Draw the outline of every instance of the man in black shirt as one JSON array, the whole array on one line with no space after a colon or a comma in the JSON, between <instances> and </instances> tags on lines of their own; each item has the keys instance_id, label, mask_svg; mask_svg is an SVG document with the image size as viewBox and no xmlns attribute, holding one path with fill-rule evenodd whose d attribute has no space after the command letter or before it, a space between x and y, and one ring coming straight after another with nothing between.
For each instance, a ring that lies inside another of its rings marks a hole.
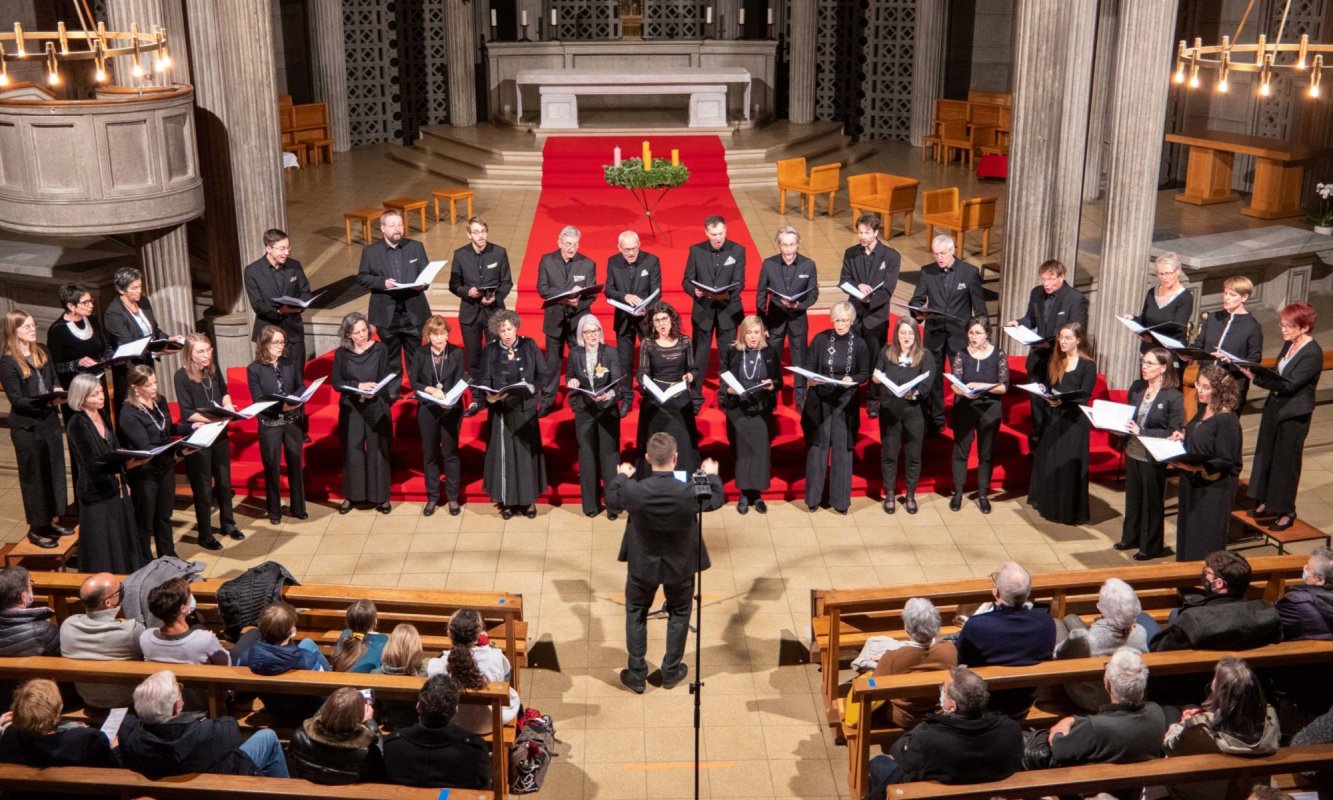
<instances>
[{"instance_id":1,"label":"man in black shirt","mask_svg":"<svg viewBox=\"0 0 1333 800\"><path fill-rule=\"evenodd\" d=\"M727 226L722 216L714 215L706 219L704 224L707 240L690 247L682 286L687 295L694 298L691 318L694 353L695 377L691 389L696 412L702 407L702 384L708 370L713 338L715 333L719 353L733 344L737 327L744 316L741 297L745 284L746 253L742 246L726 239ZM711 287L722 291L709 291L702 287Z\"/></svg>"},{"instance_id":2,"label":"man in black shirt","mask_svg":"<svg viewBox=\"0 0 1333 800\"><path fill-rule=\"evenodd\" d=\"M1053 348L1053 342L1061 327L1068 323L1076 322L1086 326L1088 302L1086 297L1065 282L1066 268L1059 260L1049 259L1039 267L1040 285L1032 289L1025 316L1007 322L1006 327L1024 326L1042 336L1044 341L1031 344L1026 362L1028 381L1048 385L1047 371ZM1045 400L1035 395L1030 395L1032 425L1029 434L1030 442L1035 445L1049 417L1049 406Z\"/></svg>"},{"instance_id":3,"label":"man in black shirt","mask_svg":"<svg viewBox=\"0 0 1333 800\"><path fill-rule=\"evenodd\" d=\"M933 355L937 369L931 380L931 428L936 431L944 427L943 376L947 354L951 370L953 357L965 349L967 321L974 316L985 316L986 310L980 274L975 266L956 258L954 239L946 235L936 235L932 242L933 264L926 264L920 271L917 288L909 303L916 308L926 307L931 313L912 312L917 321L925 320L924 346Z\"/></svg>"},{"instance_id":4,"label":"man in black shirt","mask_svg":"<svg viewBox=\"0 0 1333 800\"><path fill-rule=\"evenodd\" d=\"M595 261L578 253L581 237L579 229L573 226L566 226L559 232L557 250L542 256L539 263L537 290L540 297L545 301L571 289L592 287L598 282ZM540 413L549 413L553 407L563 371L562 366L565 346L576 343L575 327L579 318L590 311L594 296L563 298L545 306L543 325L547 374L547 381L542 393L545 397Z\"/></svg>"},{"instance_id":5,"label":"man in black shirt","mask_svg":"<svg viewBox=\"0 0 1333 800\"><path fill-rule=\"evenodd\" d=\"M864 213L856 221L858 244L845 250L839 285L850 284L865 295L864 299L849 294L849 301L855 310L857 331L876 356L885 345L889 315L889 306L900 272L900 253L878 240L882 229L880 217L872 213Z\"/></svg>"},{"instance_id":6,"label":"man in black shirt","mask_svg":"<svg viewBox=\"0 0 1333 800\"><path fill-rule=\"evenodd\" d=\"M422 288L401 288L399 284L412 284L428 265L428 257L422 243L404 237L403 217L396 211L388 211L379 219L383 239L366 245L363 250L357 278L358 283L372 292L367 316L387 350L389 371L398 375L400 379L391 385L391 399L396 400L401 390L401 381L420 346L422 327L432 312Z\"/></svg>"},{"instance_id":7,"label":"man in black shirt","mask_svg":"<svg viewBox=\"0 0 1333 800\"><path fill-rule=\"evenodd\" d=\"M504 301L512 287L511 271L505 248L488 241L488 227L486 222L477 216L468 220L468 235L470 242L454 252L450 269L449 290L460 299L458 319L462 334L466 373L470 376L477 376L481 351L487 336L487 325L493 312L506 307Z\"/></svg>"},{"instance_id":8,"label":"man in black shirt","mask_svg":"<svg viewBox=\"0 0 1333 800\"><path fill-rule=\"evenodd\" d=\"M300 262L290 256L290 241L287 233L277 228L266 231L263 238L265 255L247 266L244 271L244 285L255 315L252 331L252 341L257 341L263 328L268 325L279 327L285 334L287 343L286 356L296 364L304 366L306 351L303 320L303 307L273 303L274 299L283 296L308 301L312 295L309 282Z\"/></svg>"},{"instance_id":9,"label":"man in black shirt","mask_svg":"<svg viewBox=\"0 0 1333 800\"><path fill-rule=\"evenodd\" d=\"M656 291L660 299L661 284L661 269L659 260L656 256L641 250L639 236L633 230L620 233L618 240L619 253L610 257L607 268L606 299L633 307L641 304ZM613 326L616 336L616 347L623 375L633 375L633 365L637 339L642 333L640 326L645 318L646 309L635 316L617 306ZM623 418L630 410L634 396L633 381L624 379L619 388L619 414Z\"/></svg>"},{"instance_id":10,"label":"man in black shirt","mask_svg":"<svg viewBox=\"0 0 1333 800\"><path fill-rule=\"evenodd\" d=\"M790 364L805 366L808 346L808 329L807 310L818 298L818 279L815 262L799 253L800 235L792 226L782 226L774 239L781 252L766 259L761 266L756 293L756 306L769 334L769 344L781 355L785 339L790 343ZM793 380L796 408L803 407L806 385L804 376L796 375Z\"/></svg>"}]
</instances>

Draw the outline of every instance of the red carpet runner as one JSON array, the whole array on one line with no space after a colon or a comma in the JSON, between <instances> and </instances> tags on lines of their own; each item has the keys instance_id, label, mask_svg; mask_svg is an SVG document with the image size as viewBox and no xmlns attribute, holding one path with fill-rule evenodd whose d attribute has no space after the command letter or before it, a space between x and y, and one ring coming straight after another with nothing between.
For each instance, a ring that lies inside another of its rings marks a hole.
<instances>
[{"instance_id":1,"label":"red carpet runner","mask_svg":"<svg viewBox=\"0 0 1333 800\"><path fill-rule=\"evenodd\" d=\"M640 233L643 249L658 256L662 263L664 299L677 307L688 326L689 304L681 284L688 247L704 239L702 224L706 215L721 214L728 222L728 237L745 245L748 251L746 309L753 310L753 289L762 259L776 251L763 231L757 248L730 193L724 147L717 137L651 137L654 158L669 158L674 147L692 173L688 183L667 193L654 210L658 234L654 236L638 202L627 190L605 186L601 166L611 163L613 147L619 145L626 157L640 154L642 137L551 137L545 145L542 190L516 292L510 303L524 318L523 332L541 344L541 301L535 290L540 256L556 249L557 232L567 224L582 230L581 251L597 262L599 279L604 281L606 260L616 252L617 234L630 228ZM312 444L306 447L306 494L312 501L340 497L342 459L337 434L337 395L325 386L308 406ZM1029 410L1026 392L1011 390L1004 400L1004 423L997 439L994 484L1013 492L1026 492L1030 470L1027 437ZM546 496L552 503L578 503L577 447L571 411L564 404L542 422L551 487ZM773 484L766 497L800 499L804 489L804 443L789 394L777 412L773 444ZM406 399L394 407L393 496L395 500L425 500L415 402ZM698 415L703 453L721 462L724 480L729 479L732 459L724 417L714 400L717 382L715 367L707 380L705 409ZM254 425L253 421L232 428L233 478L237 491L262 495L263 480ZM853 493L880 496L879 425L863 416L857 452ZM486 502L481 486L485 417L485 413L463 422L463 483L466 502ZM949 491L952 440L946 435L927 441L919 492ZM1106 435L1093 431L1091 465L1094 477L1110 477L1118 469L1119 457L1108 445ZM635 458L637 407L622 423L622 454L627 461ZM250 401L243 368L229 373L232 396L238 407ZM307 381L330 373L333 355L327 352L307 365ZM593 308L609 330L612 310L602 298ZM1023 359L1010 359L1012 382L1022 382ZM838 264L820 264L826 283L835 276ZM813 331L827 327L826 315L811 318ZM1098 394L1105 397L1104 383L1099 377Z\"/></svg>"}]
</instances>

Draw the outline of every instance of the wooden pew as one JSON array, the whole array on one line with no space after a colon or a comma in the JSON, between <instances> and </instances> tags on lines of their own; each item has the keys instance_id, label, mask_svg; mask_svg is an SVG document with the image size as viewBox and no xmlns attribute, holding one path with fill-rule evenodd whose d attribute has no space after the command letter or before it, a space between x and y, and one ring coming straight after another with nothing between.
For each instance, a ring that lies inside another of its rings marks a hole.
<instances>
[{"instance_id":1,"label":"wooden pew","mask_svg":"<svg viewBox=\"0 0 1333 800\"><path fill-rule=\"evenodd\" d=\"M946 785L933 781L890 785L887 797L891 800L923 800L927 798L949 798L953 800L987 800L998 795L1012 800L1070 794L1084 796L1098 792L1210 780L1226 780L1230 785L1226 796L1217 800L1245 800L1257 777L1310 771L1328 767L1333 761L1333 745L1281 748L1273 755L1255 758L1224 755L1192 755L1124 765L1101 764L1018 772L1006 780L972 785Z\"/></svg>"},{"instance_id":2,"label":"wooden pew","mask_svg":"<svg viewBox=\"0 0 1333 800\"><path fill-rule=\"evenodd\" d=\"M872 635L887 635L905 638L901 615L902 608L912 596L931 599L946 620L945 634L957 629L946 624L960 606L993 601L991 581L986 578L842 590L812 590L812 657L819 657L822 672L824 701L829 724L838 725L837 705L840 667L846 651L858 651ZM1177 588L1197 586L1202 568L1201 561L1036 574L1033 578L1032 601L1049 605L1054 619L1073 613L1095 618L1097 597L1102 583L1110 577L1122 578L1133 586L1147 612L1164 620L1167 609L1177 606ZM1253 572L1250 594L1274 602L1283 595L1287 583L1299 580L1305 556L1265 556L1250 561Z\"/></svg>"},{"instance_id":3,"label":"wooden pew","mask_svg":"<svg viewBox=\"0 0 1333 800\"><path fill-rule=\"evenodd\" d=\"M423 677L299 670L272 676L258 675L243 667L130 661L88 661L58 657L26 657L22 658L0 658L0 680L18 681L38 676L61 682L81 682L137 685L149 676L166 669L172 670L182 687L203 689L209 697L209 716L215 717L227 714L227 691L325 696L344 686L373 689L379 699L415 702L425 681ZM509 683L490 682L485 689L460 691L460 703L489 706L491 712L492 782L499 797L507 795L508 752L502 715L509 702Z\"/></svg>"},{"instance_id":4,"label":"wooden pew","mask_svg":"<svg viewBox=\"0 0 1333 800\"><path fill-rule=\"evenodd\" d=\"M300 779L204 774L182 775L155 781L127 769L73 767L37 768L11 764L0 764L0 788L38 792L63 792L85 796L103 796L129 798L148 796L163 799L244 798L248 800L343 800L438 800L447 791L450 800L494 800L496 793L486 790L451 788L418 788L383 784L323 785Z\"/></svg>"},{"instance_id":5,"label":"wooden pew","mask_svg":"<svg viewBox=\"0 0 1333 800\"><path fill-rule=\"evenodd\" d=\"M502 592L410 589L309 583L283 588L283 599L298 609L298 636L312 638L323 647L333 647L344 626L346 608L357 599L373 599L379 612L379 630L387 635L399 622L410 622L419 629L427 652L452 647L447 630L448 616L462 608L473 608L480 613L490 637L505 653L513 668L513 683L516 690L520 688L520 667L527 665L527 626L523 619L523 599L521 594ZM36 603L53 607L58 623L72 614L83 613L77 594L87 574L54 572L34 573L32 577ZM211 628L221 630L221 617L217 610L216 593L224 580L214 579L191 583L191 590L197 601L199 613Z\"/></svg>"},{"instance_id":6,"label":"wooden pew","mask_svg":"<svg viewBox=\"0 0 1333 800\"><path fill-rule=\"evenodd\" d=\"M856 729L846 731L849 751L849 782L853 797L862 797L868 786L868 767L871 744L890 745L905 732L895 726L877 725L873 717L873 703L899 698L935 697L946 673L942 670L889 676L862 676L853 681L851 701L859 705ZM1292 641L1233 653L1189 650L1143 654L1143 661L1150 671L1150 681L1163 676L1212 673L1220 657L1227 655L1242 657L1253 669L1260 669L1326 662L1333 657L1333 641ZM1109 656L1053 661L1022 667L978 667L973 670L985 680L989 690L1060 686L1072 682L1102 679ZM1033 708L1023 727L1049 727L1063 715L1064 709Z\"/></svg>"}]
</instances>

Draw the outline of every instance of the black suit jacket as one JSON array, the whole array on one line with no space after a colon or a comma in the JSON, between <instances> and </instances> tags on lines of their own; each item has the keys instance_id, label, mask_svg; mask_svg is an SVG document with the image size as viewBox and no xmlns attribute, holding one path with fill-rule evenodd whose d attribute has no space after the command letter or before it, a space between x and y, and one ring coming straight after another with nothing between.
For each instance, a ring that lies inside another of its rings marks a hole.
<instances>
[{"instance_id":1,"label":"black suit jacket","mask_svg":"<svg viewBox=\"0 0 1333 800\"><path fill-rule=\"evenodd\" d=\"M537 287L539 296L544 300L576 287L589 287L597 284L597 269L594 261L579 252L566 264L560 250L542 255L540 260ZM549 337L574 336L573 327L581 316L589 312L594 298L585 296L574 308L560 302L544 308L543 333Z\"/></svg>"},{"instance_id":2,"label":"black suit jacket","mask_svg":"<svg viewBox=\"0 0 1333 800\"><path fill-rule=\"evenodd\" d=\"M40 368L31 368L27 377L23 377L20 364L13 355L5 354L0 357L0 383L11 405L8 421L10 429L27 430L34 429L41 423L56 416L56 406L49 400L36 400L30 399L42 394L46 394L60 387L53 364L49 357ZM34 345L35 350L41 345Z\"/></svg>"},{"instance_id":3,"label":"black suit jacket","mask_svg":"<svg viewBox=\"0 0 1333 800\"><path fill-rule=\"evenodd\" d=\"M1176 431L1185 429L1185 413L1183 396L1179 389L1163 388L1159 392L1146 418L1145 424L1140 427L1140 434L1152 437L1166 437ZM1137 419L1137 409L1148 386L1147 381L1140 379L1133 382L1129 389L1127 404L1135 408L1134 418Z\"/></svg>"},{"instance_id":4,"label":"black suit jacket","mask_svg":"<svg viewBox=\"0 0 1333 800\"><path fill-rule=\"evenodd\" d=\"M622 375L617 350L611 346L604 343L598 345L596 364L608 370L598 378L588 375L586 361L586 347L572 344L567 362L566 383L572 379L577 379L581 389L603 390ZM603 403L598 403L591 397L580 392L571 390L568 395L569 403L573 408L595 413L600 410L613 409L617 403L615 397ZM623 382L608 390L614 395L624 389Z\"/></svg>"},{"instance_id":5,"label":"black suit jacket","mask_svg":"<svg viewBox=\"0 0 1333 800\"><path fill-rule=\"evenodd\" d=\"M309 281L299 261L289 257L283 265L274 268L265 256L249 264L244 271L244 286L256 315L252 330L252 339L257 341L264 326L271 325L281 328L286 334L288 339L304 336L302 313L280 314L271 299L281 296L289 296L308 301L312 294Z\"/></svg>"},{"instance_id":6,"label":"black suit jacket","mask_svg":"<svg viewBox=\"0 0 1333 800\"><path fill-rule=\"evenodd\" d=\"M388 328L393 319L396 305L402 302L413 325L420 328L432 313L423 290L389 290L385 288L385 280L392 277L401 281L411 281L416 279L429 263L424 246L415 240L404 238L398 243L402 253L402 276L391 275L387 257L389 246L381 239L364 246L357 276L358 284L370 290L371 296L368 313L369 322L378 328Z\"/></svg>"},{"instance_id":7,"label":"black suit jacket","mask_svg":"<svg viewBox=\"0 0 1333 800\"><path fill-rule=\"evenodd\" d=\"M608 259L605 293L607 298L626 303L625 296L632 293L643 299L656 290L660 292L662 286L660 260L654 255L641 251L633 265L629 264L621 253L617 253ZM644 317L637 317L617 308L614 314L613 330L619 336L635 332Z\"/></svg>"},{"instance_id":8,"label":"black suit jacket","mask_svg":"<svg viewBox=\"0 0 1333 800\"><path fill-rule=\"evenodd\" d=\"M705 241L690 247L682 286L687 295L693 299L692 318L693 327L698 330L734 330L744 316L741 295L745 287L745 275L746 255L744 247L729 239L715 252L709 242ZM740 284L731 290L727 301L717 301L695 295L697 288L691 281L697 281L709 286L718 287L733 283Z\"/></svg>"},{"instance_id":9,"label":"black suit jacket","mask_svg":"<svg viewBox=\"0 0 1333 800\"><path fill-rule=\"evenodd\" d=\"M1270 407L1274 407L1279 421L1310 414L1314 411L1316 390L1323 367L1323 351L1316 341L1311 341L1299 351L1280 373L1280 378L1274 379L1262 373L1256 373L1255 383L1269 390L1270 394L1265 402L1265 414ZM1291 342L1284 342L1278 356L1279 362L1291 347ZM1277 454L1280 458L1285 454Z\"/></svg>"},{"instance_id":10,"label":"black suit jacket","mask_svg":"<svg viewBox=\"0 0 1333 800\"><path fill-rule=\"evenodd\" d=\"M1049 318L1042 313L1046 293L1040 284L1031 291L1025 315L1015 320L1021 325L1033 330L1047 340L1053 340L1062 326L1075 321L1086 328L1088 304L1087 297L1065 282L1054 294L1053 305ZM1029 350L1027 361L1029 375L1034 373L1033 367L1046 364L1053 350L1052 342L1034 344Z\"/></svg>"},{"instance_id":11,"label":"black suit jacket","mask_svg":"<svg viewBox=\"0 0 1333 800\"><path fill-rule=\"evenodd\" d=\"M966 348L966 321L973 316L986 315L986 310L981 277L976 267L960 259L955 261L947 274L934 262L921 267L917 288L910 301L914 305L922 305L952 315L955 319L931 315L925 319L924 347L933 351L943 346L950 355Z\"/></svg>"},{"instance_id":12,"label":"black suit jacket","mask_svg":"<svg viewBox=\"0 0 1333 800\"><path fill-rule=\"evenodd\" d=\"M618 473L606 487L608 504L627 510L630 515L622 542L619 561L628 563L629 575L641 581L658 584L674 584L690 580L697 570L711 567L705 545L702 549L702 562L696 538L699 534L695 516L699 508L691 486L676 480L672 473L655 471L646 478L634 481ZM705 510L711 511L721 507L725 500L721 481L717 475L709 475L712 496L705 506Z\"/></svg>"},{"instance_id":13,"label":"black suit jacket","mask_svg":"<svg viewBox=\"0 0 1333 800\"><path fill-rule=\"evenodd\" d=\"M781 254L770 257L762 263L757 285L756 306L771 334L782 332L785 324L793 334L805 335L808 330L806 311L818 298L818 277L815 262L800 253L789 268L782 260ZM770 293L769 288L788 295L808 290L797 302L797 308L787 308L780 299Z\"/></svg>"},{"instance_id":14,"label":"black suit jacket","mask_svg":"<svg viewBox=\"0 0 1333 800\"><path fill-rule=\"evenodd\" d=\"M878 241L869 255L858 243L845 251L839 283L866 284L873 287L882 282L884 286L871 294L865 302L849 295L848 300L852 305L862 326L872 328L886 326L889 318L889 305L899 277L901 261L899 252Z\"/></svg>"},{"instance_id":15,"label":"black suit jacket","mask_svg":"<svg viewBox=\"0 0 1333 800\"><path fill-rule=\"evenodd\" d=\"M103 317L103 327L109 346L112 351L124 344L142 339L145 335L119 297L109 303ZM144 295L139 302L140 311L149 323L152 330L150 335L156 338L166 338L167 334L160 329L148 297ZM144 359L136 359L131 363L151 363L151 356L146 350Z\"/></svg>"},{"instance_id":16,"label":"black suit jacket","mask_svg":"<svg viewBox=\"0 0 1333 800\"><path fill-rule=\"evenodd\" d=\"M511 270L506 249L488 241L487 245L479 254L470 242L455 251L450 269L449 290L460 298L458 322L465 325L485 324L493 311L505 308L504 300L512 289ZM468 297L468 290L475 287L494 292L495 301L489 305L483 305L480 298Z\"/></svg>"}]
</instances>

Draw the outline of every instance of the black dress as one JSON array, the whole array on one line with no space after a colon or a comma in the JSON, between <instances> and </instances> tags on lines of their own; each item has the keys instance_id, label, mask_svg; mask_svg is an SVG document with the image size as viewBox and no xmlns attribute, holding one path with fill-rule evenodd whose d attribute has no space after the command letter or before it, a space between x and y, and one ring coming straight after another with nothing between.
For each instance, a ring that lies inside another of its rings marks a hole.
<instances>
[{"instance_id":1,"label":"black dress","mask_svg":"<svg viewBox=\"0 0 1333 800\"><path fill-rule=\"evenodd\" d=\"M900 386L926 373L930 375L907 396L900 398L877 380L871 380L869 408L878 417L881 436L881 470L885 497L892 497L896 492L899 450L905 450L905 477L907 494L914 494L920 476L922 445L925 433L925 411L923 404L929 395L930 381L936 378L934 358L929 352L924 352L919 362L914 365L908 360L891 360L887 348L881 348L876 366L891 382Z\"/></svg>"},{"instance_id":2,"label":"black dress","mask_svg":"<svg viewBox=\"0 0 1333 800\"><path fill-rule=\"evenodd\" d=\"M49 394L55 388L57 379L52 360L48 357L40 367L34 367L30 358L22 365L10 354L0 357L0 383L11 405L9 424L18 467L25 516L29 527L44 529L66 512L68 501L60 417L50 399L37 399ZM40 352L40 345L33 344L34 353ZM22 374L23 365L29 369L27 377Z\"/></svg>"},{"instance_id":3,"label":"black dress","mask_svg":"<svg viewBox=\"0 0 1333 800\"><path fill-rule=\"evenodd\" d=\"M952 416L952 428L955 441L952 462L952 473L955 493L961 494L965 488L968 458L975 438L978 458L977 483L980 496L988 496L993 467L993 443L1001 421L1002 405L998 395L987 392L974 399L955 394ZM991 345L991 352L983 358L977 358L965 349L951 359L954 377L966 384L976 382L1008 386L1009 378L1007 356L998 348Z\"/></svg>"},{"instance_id":4,"label":"black dress","mask_svg":"<svg viewBox=\"0 0 1333 800\"><path fill-rule=\"evenodd\" d=\"M1229 315L1222 310L1207 318L1193 345L1211 353L1219 349L1247 361L1258 362L1262 359L1263 341L1262 327L1252 314ZM1218 362L1236 380L1239 391L1238 413L1244 408L1250 382L1235 366Z\"/></svg>"},{"instance_id":5,"label":"black dress","mask_svg":"<svg viewBox=\"0 0 1333 800\"><path fill-rule=\"evenodd\" d=\"M1156 288L1150 288L1146 294L1140 314L1134 320L1143 327L1150 327L1167 323L1174 324L1157 330L1163 334L1182 341L1191 319L1193 311L1193 295L1186 289L1182 287L1168 303L1159 306L1156 297ZM1159 346L1156 340L1149 336L1150 341L1140 341L1140 353Z\"/></svg>"},{"instance_id":6,"label":"black dress","mask_svg":"<svg viewBox=\"0 0 1333 800\"><path fill-rule=\"evenodd\" d=\"M662 345L650 334L641 344L639 366L640 391L642 395L637 438L637 445L642 451L651 435L658 432L666 432L676 440L678 454L677 469L692 473L699 468L698 442L699 438L692 396L694 388L680 393L661 403L643 388L645 381L652 380L663 390L683 380L684 376L695 371L694 350L689 336L679 335L674 345ZM645 458L641 457L639 463L639 477L645 477L650 471ZM703 375L695 374L694 381L700 381Z\"/></svg>"},{"instance_id":7,"label":"black dress","mask_svg":"<svg viewBox=\"0 0 1333 800\"><path fill-rule=\"evenodd\" d=\"M1124 439L1126 477L1124 514L1121 543L1127 547L1136 545L1139 552L1154 557L1160 554L1164 545L1164 510L1166 477L1166 465L1155 460L1136 437L1131 436ZM1133 418L1143 436L1165 438L1184 427L1184 399L1179 389L1161 388L1150 403L1143 403L1149 383L1141 379L1131 383L1127 403L1135 409Z\"/></svg>"},{"instance_id":8,"label":"black dress","mask_svg":"<svg viewBox=\"0 0 1333 800\"><path fill-rule=\"evenodd\" d=\"M304 416L301 408L285 411L280 403L262 411L258 417L258 439L265 480L266 507L270 520L279 520L281 515L281 488L282 460L286 461L291 513L300 519L307 513L303 481L303 434L300 423ZM295 396L304 392L303 365L283 356L276 364L254 361L247 366L247 381L252 400L257 402L276 394Z\"/></svg>"},{"instance_id":9,"label":"black dress","mask_svg":"<svg viewBox=\"0 0 1333 800\"><path fill-rule=\"evenodd\" d=\"M109 303L103 315L103 321L108 348L113 351L122 345L150 336L156 339L164 339L168 336L160 329L150 302L145 293L139 303L140 316L133 315L125 304L123 298L118 297ZM111 365L115 406L117 411L128 396L128 371L131 366L137 364L153 366L155 357L147 348L141 356Z\"/></svg>"},{"instance_id":10,"label":"black dress","mask_svg":"<svg viewBox=\"0 0 1333 800\"><path fill-rule=\"evenodd\" d=\"M1265 514L1287 514L1295 511L1295 501L1301 473L1303 450L1314 407L1316 390L1323 367L1323 350L1314 340L1303 345L1289 361L1285 360L1292 344L1285 341L1278 357L1278 379L1272 378L1262 373L1256 373L1255 383L1271 391L1264 404L1248 490L1249 496L1265 506Z\"/></svg>"},{"instance_id":11,"label":"black dress","mask_svg":"<svg viewBox=\"0 0 1333 800\"><path fill-rule=\"evenodd\" d=\"M501 401L489 403L489 429L484 466L484 489L493 502L505 507L525 507L534 503L548 484L535 396L526 392L511 392ZM533 339L517 335L512 347L505 347L497 336L483 347L481 374L476 382L481 385L498 388L524 381L539 391L547 384L546 361Z\"/></svg>"},{"instance_id":12,"label":"black dress","mask_svg":"<svg viewBox=\"0 0 1333 800\"><path fill-rule=\"evenodd\" d=\"M620 419L616 396L602 402L583 392L570 389L568 402L573 407L578 454L582 511L595 515L599 510L598 489L605 495L605 488L616 473L620 452ZM602 393L605 389L617 395L621 384L611 385L622 377L619 355L613 347L601 342L594 354L594 366L590 374L587 347L571 343L565 381L577 380L580 388ZM607 502L608 514L620 511Z\"/></svg>"},{"instance_id":13,"label":"black dress","mask_svg":"<svg viewBox=\"0 0 1333 800\"><path fill-rule=\"evenodd\" d=\"M729 439L735 459L735 486L752 497L769 488L771 481L771 445L773 417L777 396L783 385L783 373L776 348L770 344L759 350L730 348L723 353L723 365L746 389L760 384L765 380L772 380L774 386L740 395L731 395L724 385L718 395L727 420Z\"/></svg>"},{"instance_id":14,"label":"black dress","mask_svg":"<svg viewBox=\"0 0 1333 800\"><path fill-rule=\"evenodd\" d=\"M1204 419L1205 407L1186 425L1185 444L1188 453L1204 457L1202 473L1192 471L1183 473L1179 493L1176 551L1177 561L1201 560L1212 552L1225 549L1229 521L1242 463L1242 435L1239 420L1234 412L1226 411Z\"/></svg>"},{"instance_id":15,"label":"black dress","mask_svg":"<svg viewBox=\"0 0 1333 800\"><path fill-rule=\"evenodd\" d=\"M1055 391L1080 393L1075 399L1065 401L1053 408L1033 454L1029 502L1046 520L1066 524L1081 524L1089 520L1089 500L1088 487L1090 422L1078 406L1089 403L1096 379L1096 366L1091 359L1080 357L1074 368L1066 371L1059 382L1051 388Z\"/></svg>"},{"instance_id":16,"label":"black dress","mask_svg":"<svg viewBox=\"0 0 1333 800\"><path fill-rule=\"evenodd\" d=\"M342 396L339 405L339 433L343 448L344 462L342 486L344 499L353 503L366 503L380 505L389 501L391 474L390 456L392 429L389 398L401 383L401 378L388 384L371 398L343 388L365 382L379 383L391 372L386 347L376 340L364 352L358 353L347 347L337 347L330 382Z\"/></svg>"},{"instance_id":17,"label":"black dress","mask_svg":"<svg viewBox=\"0 0 1333 800\"><path fill-rule=\"evenodd\" d=\"M48 329L47 345L57 377L62 387L67 388L74 377L93 368L79 367L78 362L86 356L100 362L111 354L105 338L92 317L85 318L81 324L72 323L60 317L56 319Z\"/></svg>"},{"instance_id":18,"label":"black dress","mask_svg":"<svg viewBox=\"0 0 1333 800\"><path fill-rule=\"evenodd\" d=\"M445 486L445 496L449 502L457 502L460 498L461 466L458 445L464 404L460 395L459 401L449 409L426 400L418 399L417 417L423 452L423 470L428 501L436 504L440 503L440 478L443 470ZM423 346L414 354L409 377L413 392L424 392L429 388L437 388L447 394L463 376L465 366L462 350L447 344L439 357L435 356L430 345Z\"/></svg>"},{"instance_id":19,"label":"black dress","mask_svg":"<svg viewBox=\"0 0 1333 800\"><path fill-rule=\"evenodd\" d=\"M813 383L808 390L801 417L802 430L807 444L805 501L808 507L818 507L823 500L826 476L828 480L828 496L830 507L843 514L849 509L854 450L860 413L860 385L869 378L871 371L869 350L863 338L853 330L839 337L834 330L824 330L814 337L807 355L806 370L837 379L851 378L851 385Z\"/></svg>"},{"instance_id":20,"label":"black dress","mask_svg":"<svg viewBox=\"0 0 1333 800\"><path fill-rule=\"evenodd\" d=\"M185 464L191 488L199 539L205 541L213 537L211 522L211 500L219 508L219 522L224 531L236 530L232 498L230 447L227 429L225 427L209 448L198 451L186 457ZM221 404L224 397L228 395L224 370L218 367L213 375L202 375L199 381L192 380L183 366L177 370L174 381L179 410L180 429L183 433L192 430L194 424L190 419L199 409Z\"/></svg>"},{"instance_id":21,"label":"black dress","mask_svg":"<svg viewBox=\"0 0 1333 800\"><path fill-rule=\"evenodd\" d=\"M67 433L79 468L75 494L80 506L80 522L78 535L79 569L87 573L104 572L126 575L135 571L145 563L140 554L134 509L123 482L124 472L121 462L99 460L119 447L114 431L104 421L105 435L100 434L86 413L75 413L67 427Z\"/></svg>"},{"instance_id":22,"label":"black dress","mask_svg":"<svg viewBox=\"0 0 1333 800\"><path fill-rule=\"evenodd\" d=\"M140 555L145 562L153 560L152 544L156 546L157 557L175 556L172 522L175 491L175 453L169 451L153 457L148 463L129 470L129 483L138 530ZM127 449L146 450L166 444L179 429L172 419L165 399L159 396L153 406L143 408L128 401L121 408L119 423L121 437Z\"/></svg>"}]
</instances>

